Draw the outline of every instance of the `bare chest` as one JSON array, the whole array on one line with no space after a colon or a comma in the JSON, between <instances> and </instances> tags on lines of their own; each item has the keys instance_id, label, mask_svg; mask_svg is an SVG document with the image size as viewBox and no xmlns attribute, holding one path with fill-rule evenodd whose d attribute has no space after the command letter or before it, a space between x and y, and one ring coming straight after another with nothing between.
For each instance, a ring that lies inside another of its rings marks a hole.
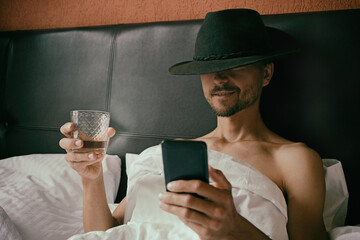
<instances>
[{"instance_id":1,"label":"bare chest","mask_svg":"<svg viewBox=\"0 0 360 240\"><path fill-rule=\"evenodd\" d=\"M225 144L208 141L206 141L209 149L225 153L248 163L254 167L270 179L284 192L284 188L282 179L282 175L280 169L279 162L276 158L276 153L278 146L272 144L266 143L261 143L253 141L238 143L229 143Z\"/></svg>"}]
</instances>

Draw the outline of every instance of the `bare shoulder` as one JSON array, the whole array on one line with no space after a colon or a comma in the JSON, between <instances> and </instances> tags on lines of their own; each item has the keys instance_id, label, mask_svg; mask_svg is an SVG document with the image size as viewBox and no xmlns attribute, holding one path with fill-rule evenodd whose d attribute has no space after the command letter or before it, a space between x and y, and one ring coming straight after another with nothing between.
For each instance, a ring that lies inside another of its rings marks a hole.
<instances>
[{"instance_id":1,"label":"bare shoulder","mask_svg":"<svg viewBox=\"0 0 360 240\"><path fill-rule=\"evenodd\" d=\"M290 165L298 167L304 165L313 164L317 164L321 163L321 158L319 154L314 150L303 143L287 143L289 144L284 144L279 147L276 152L276 156L274 157L280 161L282 165Z\"/></svg>"},{"instance_id":2,"label":"bare shoulder","mask_svg":"<svg viewBox=\"0 0 360 240\"><path fill-rule=\"evenodd\" d=\"M282 145L276 152L276 157L279 166L282 173L283 178L283 182L285 185L288 193L291 192L291 188L298 188L300 184L304 187L309 184L311 185L315 182L319 183L323 182L324 177L323 173L323 169L322 160L319 154L314 150L309 147L305 144L301 143L291 143Z\"/></svg>"},{"instance_id":3,"label":"bare shoulder","mask_svg":"<svg viewBox=\"0 0 360 240\"><path fill-rule=\"evenodd\" d=\"M279 161L280 170L282 174L284 189L287 197L288 211L288 225L289 239L295 238L298 239L328 239L323 221L323 212L325 197L325 181L322 160L318 153L303 143L291 143L282 145L277 151L277 161Z\"/></svg>"}]
</instances>

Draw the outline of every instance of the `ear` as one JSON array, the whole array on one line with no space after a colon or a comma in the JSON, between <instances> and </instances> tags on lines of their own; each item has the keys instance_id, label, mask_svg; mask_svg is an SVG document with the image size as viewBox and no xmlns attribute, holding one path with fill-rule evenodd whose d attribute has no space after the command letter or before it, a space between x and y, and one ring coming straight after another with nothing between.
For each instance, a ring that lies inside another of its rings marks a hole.
<instances>
[{"instance_id":1,"label":"ear","mask_svg":"<svg viewBox=\"0 0 360 240\"><path fill-rule=\"evenodd\" d=\"M264 74L263 81L262 85L263 87L268 85L270 82L274 72L274 63L273 62L266 64L264 67Z\"/></svg>"}]
</instances>

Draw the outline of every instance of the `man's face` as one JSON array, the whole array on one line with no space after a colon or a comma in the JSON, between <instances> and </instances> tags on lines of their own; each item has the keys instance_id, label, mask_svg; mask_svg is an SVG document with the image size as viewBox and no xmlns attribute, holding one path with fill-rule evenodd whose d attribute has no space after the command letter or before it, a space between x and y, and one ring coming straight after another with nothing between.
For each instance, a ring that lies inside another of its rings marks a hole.
<instances>
[{"instance_id":1,"label":"man's face","mask_svg":"<svg viewBox=\"0 0 360 240\"><path fill-rule=\"evenodd\" d=\"M201 79L203 88L204 95L215 113L219 116L224 117L228 117L233 115L244 109L245 109L252 105L259 100L261 93L262 87L268 84L272 75L273 64L265 65L261 63L257 63L215 73L201 75ZM268 78L269 70L271 70L270 78Z\"/></svg>"}]
</instances>

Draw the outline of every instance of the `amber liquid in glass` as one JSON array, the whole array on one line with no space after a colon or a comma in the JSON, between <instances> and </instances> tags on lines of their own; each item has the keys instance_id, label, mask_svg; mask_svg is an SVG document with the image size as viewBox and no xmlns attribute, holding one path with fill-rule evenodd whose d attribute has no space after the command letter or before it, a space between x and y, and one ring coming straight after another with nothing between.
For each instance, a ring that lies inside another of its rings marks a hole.
<instances>
[{"instance_id":1,"label":"amber liquid in glass","mask_svg":"<svg viewBox=\"0 0 360 240\"><path fill-rule=\"evenodd\" d=\"M83 141L83 147L79 149L74 149L71 151L76 152L90 152L101 153L105 153L106 151L106 146L107 142L105 141Z\"/></svg>"}]
</instances>

